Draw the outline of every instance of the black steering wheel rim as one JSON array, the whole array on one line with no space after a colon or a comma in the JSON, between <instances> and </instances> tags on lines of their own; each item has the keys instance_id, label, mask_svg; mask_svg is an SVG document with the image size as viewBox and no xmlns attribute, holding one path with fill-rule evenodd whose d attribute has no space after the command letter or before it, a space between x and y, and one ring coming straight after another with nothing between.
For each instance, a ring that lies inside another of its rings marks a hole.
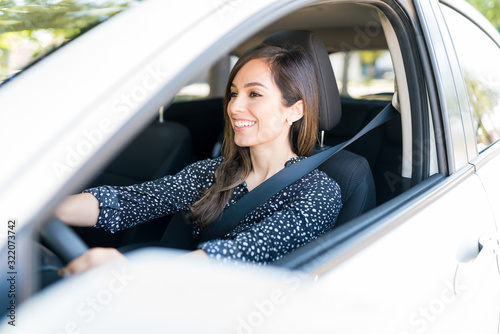
<instances>
[{"instance_id":1,"label":"black steering wheel rim","mask_svg":"<svg viewBox=\"0 0 500 334\"><path fill-rule=\"evenodd\" d=\"M41 228L40 233L41 237L44 242L56 255L60 257L64 264L67 264L84 253L89 249L88 245L84 242L76 232L57 218L53 217Z\"/></svg>"}]
</instances>

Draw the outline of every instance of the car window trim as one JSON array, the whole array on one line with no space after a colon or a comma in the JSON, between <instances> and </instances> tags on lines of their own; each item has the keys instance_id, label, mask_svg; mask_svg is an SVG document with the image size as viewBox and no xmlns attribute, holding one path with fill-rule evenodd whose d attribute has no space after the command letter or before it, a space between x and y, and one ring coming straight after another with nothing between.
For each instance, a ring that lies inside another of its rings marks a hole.
<instances>
[{"instance_id":1,"label":"car window trim","mask_svg":"<svg viewBox=\"0 0 500 334\"><path fill-rule=\"evenodd\" d=\"M440 0L440 4L448 7L463 16L485 33L500 49L500 39L498 36L498 32L487 19L477 12L477 10L473 6L468 3L464 1L458 1Z\"/></svg>"}]
</instances>

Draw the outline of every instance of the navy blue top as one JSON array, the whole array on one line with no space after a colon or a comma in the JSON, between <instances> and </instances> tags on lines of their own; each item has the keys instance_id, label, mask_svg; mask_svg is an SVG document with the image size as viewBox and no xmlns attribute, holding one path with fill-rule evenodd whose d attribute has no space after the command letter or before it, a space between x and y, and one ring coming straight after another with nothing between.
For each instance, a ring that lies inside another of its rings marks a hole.
<instances>
[{"instance_id":1,"label":"navy blue top","mask_svg":"<svg viewBox=\"0 0 500 334\"><path fill-rule=\"evenodd\" d=\"M279 192L266 202L245 216L236 228L221 238L201 243L198 248L203 249L209 256L226 261L230 259L265 264L279 259L292 250L315 239L333 227L342 205L340 186L323 172L315 169L302 178ZM113 232L125 229L149 220L182 211L189 211L189 206L199 199L203 188L208 188L213 184L215 171L222 161L223 157L196 162L186 167L177 174L136 185L115 187L105 186L88 189L84 191L93 194L100 203L100 215L95 226ZM245 181L235 188L226 209L249 192ZM290 160L285 164L285 168L305 158L297 157ZM199 229L194 227L194 237L199 233Z\"/></svg>"}]
</instances>

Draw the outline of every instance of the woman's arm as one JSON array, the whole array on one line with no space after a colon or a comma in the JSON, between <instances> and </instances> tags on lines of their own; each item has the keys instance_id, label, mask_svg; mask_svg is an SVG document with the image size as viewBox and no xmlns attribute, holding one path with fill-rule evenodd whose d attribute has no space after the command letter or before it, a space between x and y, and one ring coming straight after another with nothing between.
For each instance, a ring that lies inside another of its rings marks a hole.
<instances>
[{"instance_id":1,"label":"woman's arm","mask_svg":"<svg viewBox=\"0 0 500 334\"><path fill-rule=\"evenodd\" d=\"M63 222L68 225L86 227L90 227L95 225L100 214L99 201L91 193L83 193L81 194L73 195L68 197L56 208L55 215Z\"/></svg>"},{"instance_id":2,"label":"woman's arm","mask_svg":"<svg viewBox=\"0 0 500 334\"><path fill-rule=\"evenodd\" d=\"M152 219L172 214L181 211L188 210L190 205L194 203L200 196L201 189L209 187L213 181L214 173L222 159L214 159L201 161L191 164L175 175L170 175L156 180L129 186L103 186L87 189L83 192L93 195L97 199L100 210L97 219L92 226L103 229L112 233L125 229Z\"/></svg>"}]
</instances>

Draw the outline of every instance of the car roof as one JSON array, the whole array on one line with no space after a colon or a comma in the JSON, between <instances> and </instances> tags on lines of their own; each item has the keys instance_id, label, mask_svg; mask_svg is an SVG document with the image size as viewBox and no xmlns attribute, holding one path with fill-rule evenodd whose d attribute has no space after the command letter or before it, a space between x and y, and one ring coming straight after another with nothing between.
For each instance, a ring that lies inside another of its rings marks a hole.
<instances>
[{"instance_id":1,"label":"car roof","mask_svg":"<svg viewBox=\"0 0 500 334\"><path fill-rule=\"evenodd\" d=\"M372 6L361 6L357 3L336 3L332 5L324 3L309 6L291 13L287 15L261 30L236 48L233 53L239 56L251 47L260 43L268 36L276 31L289 29L293 27L294 30L308 30L313 32L321 38L326 47L329 52L336 52L341 50L358 49L387 49L387 43L383 34L379 34L380 29L380 21L377 10ZM366 29L370 35L363 39L363 45L352 46L341 41L354 41L354 36L359 33L359 27Z\"/></svg>"}]
</instances>

